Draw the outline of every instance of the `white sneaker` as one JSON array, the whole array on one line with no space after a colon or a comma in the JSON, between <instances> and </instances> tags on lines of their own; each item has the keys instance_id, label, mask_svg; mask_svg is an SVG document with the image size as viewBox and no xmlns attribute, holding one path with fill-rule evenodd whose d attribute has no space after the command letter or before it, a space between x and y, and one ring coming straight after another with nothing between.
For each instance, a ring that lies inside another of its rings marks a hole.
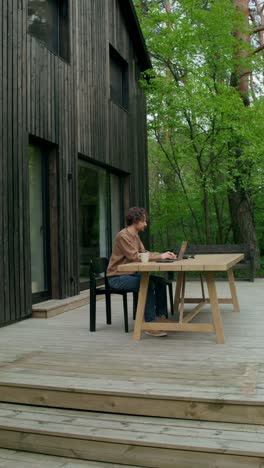
<instances>
[{"instance_id":1,"label":"white sneaker","mask_svg":"<svg viewBox=\"0 0 264 468\"><path fill-rule=\"evenodd\" d=\"M167 336L167 333L164 331L154 330L150 330L148 331L144 331L144 334L151 336L158 337L163 337Z\"/></svg>"}]
</instances>

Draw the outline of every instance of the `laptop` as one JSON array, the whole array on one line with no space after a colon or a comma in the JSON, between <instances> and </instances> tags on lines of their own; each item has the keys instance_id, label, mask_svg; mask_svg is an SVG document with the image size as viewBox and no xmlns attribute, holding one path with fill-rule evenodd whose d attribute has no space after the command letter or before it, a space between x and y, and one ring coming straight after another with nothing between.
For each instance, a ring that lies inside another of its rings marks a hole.
<instances>
[{"instance_id":1,"label":"laptop","mask_svg":"<svg viewBox=\"0 0 264 468\"><path fill-rule=\"evenodd\" d=\"M186 251L188 242L187 241L183 241L180 248L177 258L177 260L182 260L184 256L185 252Z\"/></svg>"},{"instance_id":2,"label":"laptop","mask_svg":"<svg viewBox=\"0 0 264 468\"><path fill-rule=\"evenodd\" d=\"M180 248L179 252L177 256L177 259L173 260L171 259L157 260L157 262L162 263L171 263L182 260L184 257L185 252L188 244L188 241L183 241Z\"/></svg>"}]
</instances>

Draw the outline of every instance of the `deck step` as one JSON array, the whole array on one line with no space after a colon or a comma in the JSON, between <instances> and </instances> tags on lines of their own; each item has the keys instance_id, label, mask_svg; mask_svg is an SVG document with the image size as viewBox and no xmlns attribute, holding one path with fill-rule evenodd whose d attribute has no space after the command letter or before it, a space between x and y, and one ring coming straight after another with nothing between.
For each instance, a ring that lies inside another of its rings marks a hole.
<instances>
[{"instance_id":1,"label":"deck step","mask_svg":"<svg viewBox=\"0 0 264 468\"><path fill-rule=\"evenodd\" d=\"M35 304L32 307L32 317L35 318L44 318L44 319L53 317L60 314L64 313L83 306L89 304L89 291L85 290L78 295L63 299L54 300L54 299Z\"/></svg>"},{"instance_id":2,"label":"deck step","mask_svg":"<svg viewBox=\"0 0 264 468\"><path fill-rule=\"evenodd\" d=\"M264 466L264 426L223 423L204 422L175 419L133 416L39 407L1 403L0 408L0 444L2 448L25 451L100 462L106 462L157 468L208 467L219 466L226 468L242 467L246 468Z\"/></svg>"},{"instance_id":3,"label":"deck step","mask_svg":"<svg viewBox=\"0 0 264 468\"><path fill-rule=\"evenodd\" d=\"M79 295L73 296L63 299L54 299L35 304L32 307L32 318L38 318L47 319L78 308L89 304L90 300L90 290L81 291ZM102 297L98 296L96 300L102 300Z\"/></svg>"},{"instance_id":4,"label":"deck step","mask_svg":"<svg viewBox=\"0 0 264 468\"><path fill-rule=\"evenodd\" d=\"M128 468L128 465L123 465L91 461L83 460L79 460L71 458L33 453L6 449L0 449L0 468ZM134 468L143 468L138 466L134 466Z\"/></svg>"},{"instance_id":5,"label":"deck step","mask_svg":"<svg viewBox=\"0 0 264 468\"><path fill-rule=\"evenodd\" d=\"M201 393L189 391L180 391L161 384L151 384L129 381L97 379L89 378L68 377L64 376L37 375L25 367L16 372L2 372L0 380L0 402L11 403L91 411L158 417L177 418L184 419L249 424L263 424L264 418L264 404L263 400L258 401L247 396L243 398L230 396L230 398L214 395L210 398L206 397Z\"/></svg>"}]
</instances>

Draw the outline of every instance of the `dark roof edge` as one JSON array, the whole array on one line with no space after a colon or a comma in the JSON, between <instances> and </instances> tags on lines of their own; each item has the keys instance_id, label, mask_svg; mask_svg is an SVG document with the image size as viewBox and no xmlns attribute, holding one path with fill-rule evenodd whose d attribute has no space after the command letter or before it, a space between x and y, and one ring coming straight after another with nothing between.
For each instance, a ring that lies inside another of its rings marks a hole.
<instances>
[{"instance_id":1,"label":"dark roof edge","mask_svg":"<svg viewBox=\"0 0 264 468\"><path fill-rule=\"evenodd\" d=\"M137 55L139 59L140 63L141 70L143 71L152 67L151 61L149 55L143 35L136 12L133 4L133 0L119 0L120 7L123 14L126 20L128 29L136 48Z\"/></svg>"}]
</instances>

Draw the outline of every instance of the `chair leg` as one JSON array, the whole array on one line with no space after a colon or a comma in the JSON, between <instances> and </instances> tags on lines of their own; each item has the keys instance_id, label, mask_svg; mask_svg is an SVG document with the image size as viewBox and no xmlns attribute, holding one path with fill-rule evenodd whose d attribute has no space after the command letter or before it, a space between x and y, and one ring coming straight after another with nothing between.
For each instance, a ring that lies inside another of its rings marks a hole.
<instances>
[{"instance_id":1,"label":"chair leg","mask_svg":"<svg viewBox=\"0 0 264 468\"><path fill-rule=\"evenodd\" d=\"M106 308L106 322L107 324L111 324L112 323L111 320L111 295L109 294L105 294Z\"/></svg>"},{"instance_id":2,"label":"chair leg","mask_svg":"<svg viewBox=\"0 0 264 468\"><path fill-rule=\"evenodd\" d=\"M169 294L170 303L171 311L171 315L174 315L174 311L173 298L173 290L172 283L170 283L168 284Z\"/></svg>"},{"instance_id":3,"label":"chair leg","mask_svg":"<svg viewBox=\"0 0 264 468\"><path fill-rule=\"evenodd\" d=\"M135 320L136 316L137 305L138 301L138 294L137 292L133 292L133 320Z\"/></svg>"},{"instance_id":4,"label":"chair leg","mask_svg":"<svg viewBox=\"0 0 264 468\"><path fill-rule=\"evenodd\" d=\"M124 316L125 332L128 333L128 315L127 298L127 294L125 294L127 293L123 294L123 302Z\"/></svg>"},{"instance_id":5,"label":"chair leg","mask_svg":"<svg viewBox=\"0 0 264 468\"><path fill-rule=\"evenodd\" d=\"M96 330L96 295L90 292L90 330L91 332L95 332Z\"/></svg>"}]
</instances>

